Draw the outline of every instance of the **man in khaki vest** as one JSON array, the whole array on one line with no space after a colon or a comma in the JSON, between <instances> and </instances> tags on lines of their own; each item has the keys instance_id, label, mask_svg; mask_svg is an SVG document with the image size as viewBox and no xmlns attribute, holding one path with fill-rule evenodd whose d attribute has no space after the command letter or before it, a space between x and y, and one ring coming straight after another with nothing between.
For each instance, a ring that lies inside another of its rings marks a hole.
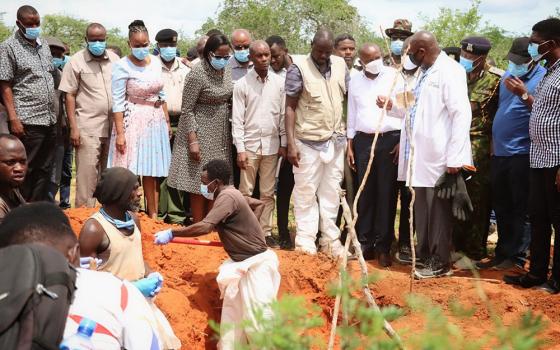
<instances>
[{"instance_id":1,"label":"man in khaki vest","mask_svg":"<svg viewBox=\"0 0 560 350\"><path fill-rule=\"evenodd\" d=\"M293 194L297 233L295 241L296 250L313 254L317 252L315 241L318 230L322 233L319 243L322 251L337 257L342 254L343 248L340 242L340 230L335 224L339 206L339 189L343 177L344 153L346 143L344 122L342 118L344 97L349 77L345 62L341 57L331 56L334 48L334 41L332 33L326 30L319 30L313 37L311 55L294 57L294 62L288 69L286 76L286 130L288 141L288 159L294 166L295 185Z\"/></svg>"}]
</instances>

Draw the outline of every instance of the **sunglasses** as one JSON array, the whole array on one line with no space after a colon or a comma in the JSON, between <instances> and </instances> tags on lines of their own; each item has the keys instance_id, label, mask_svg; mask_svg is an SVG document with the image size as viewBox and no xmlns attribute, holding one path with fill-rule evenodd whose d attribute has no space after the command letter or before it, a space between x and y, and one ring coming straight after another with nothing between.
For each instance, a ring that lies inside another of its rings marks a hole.
<instances>
[{"instance_id":1,"label":"sunglasses","mask_svg":"<svg viewBox=\"0 0 560 350\"><path fill-rule=\"evenodd\" d=\"M222 59L229 60L231 57L231 55L222 56L218 56L213 53L210 53L212 57L216 58L217 59Z\"/></svg>"}]
</instances>

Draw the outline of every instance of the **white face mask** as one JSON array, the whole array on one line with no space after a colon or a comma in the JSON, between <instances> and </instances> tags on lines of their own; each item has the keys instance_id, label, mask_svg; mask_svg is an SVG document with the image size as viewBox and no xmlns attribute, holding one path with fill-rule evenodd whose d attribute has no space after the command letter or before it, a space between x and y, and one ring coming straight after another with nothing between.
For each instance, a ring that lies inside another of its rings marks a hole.
<instances>
[{"instance_id":1,"label":"white face mask","mask_svg":"<svg viewBox=\"0 0 560 350\"><path fill-rule=\"evenodd\" d=\"M213 192L209 192L208 186L213 182L216 180L212 180L208 185L202 184L200 186L200 191L203 196L207 199L210 200L214 200L214 196L215 190Z\"/></svg>"},{"instance_id":2,"label":"white face mask","mask_svg":"<svg viewBox=\"0 0 560 350\"><path fill-rule=\"evenodd\" d=\"M406 55L403 62L403 68L406 70L412 70L417 68L418 66L413 63L410 58L409 55Z\"/></svg>"},{"instance_id":3,"label":"white face mask","mask_svg":"<svg viewBox=\"0 0 560 350\"><path fill-rule=\"evenodd\" d=\"M372 61L365 65L365 71L372 74L376 75L380 73L382 69L383 65L383 62L381 58L378 59L373 61Z\"/></svg>"}]
</instances>

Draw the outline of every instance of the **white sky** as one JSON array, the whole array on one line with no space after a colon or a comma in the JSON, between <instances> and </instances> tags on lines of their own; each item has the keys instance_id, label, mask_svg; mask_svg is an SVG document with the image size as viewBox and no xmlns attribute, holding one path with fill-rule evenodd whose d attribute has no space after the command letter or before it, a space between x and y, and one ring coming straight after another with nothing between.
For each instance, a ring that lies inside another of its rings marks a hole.
<instances>
[{"instance_id":1,"label":"white sky","mask_svg":"<svg viewBox=\"0 0 560 350\"><path fill-rule=\"evenodd\" d=\"M15 25L16 10L20 5L27 4L34 6L41 15L50 14L65 14L104 24L108 28L119 27L125 34L128 24L135 19L142 19L146 24L152 37L161 29L168 28L179 30L192 37L194 33L205 21L208 17L214 17L221 0L202 0L198 1L184 0L30 0L23 1L0 0L0 12L5 12L4 21L9 25ZM441 7L449 7L467 9L471 3L467 0L351 0L351 2L369 22L372 29L378 30L379 26L390 27L396 18L407 18L411 20L415 31L421 24L419 13L433 18ZM555 13L555 7L560 6L560 0L482 0L481 9L484 20L517 34L529 33L533 24Z\"/></svg>"}]
</instances>

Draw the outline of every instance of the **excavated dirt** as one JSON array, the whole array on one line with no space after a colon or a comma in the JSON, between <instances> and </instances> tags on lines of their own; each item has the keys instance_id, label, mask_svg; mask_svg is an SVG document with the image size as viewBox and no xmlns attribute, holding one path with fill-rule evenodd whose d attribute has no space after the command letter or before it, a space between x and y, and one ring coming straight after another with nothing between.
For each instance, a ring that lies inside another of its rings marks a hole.
<instances>
[{"instance_id":1,"label":"excavated dirt","mask_svg":"<svg viewBox=\"0 0 560 350\"><path fill-rule=\"evenodd\" d=\"M183 349L216 349L216 343L208 323L209 319L219 321L221 304L218 287L215 278L220 264L226 257L223 248L172 244L162 247L153 245L153 233L170 226L148 219L145 215L141 215L144 257L150 266L164 275L165 285L156 302L169 319L177 335L183 343ZM480 339L494 328L487 304L481 301L475 283L470 273L456 273L454 277L415 282L413 292L424 296L443 309L453 323L459 326L467 339ZM492 281L481 281L480 285L489 299L493 312L500 316L505 325L514 324L528 309L541 315L547 326L541 336L545 342L544 349L560 349L560 295L552 296L540 291L517 289L502 283L503 272L491 271L482 273L481 277ZM337 266L333 261L322 255L314 256L278 250L282 279L280 294L295 294L303 296L308 302L320 306L325 326L313 332L327 342L334 300L327 295L328 284L337 279ZM372 288L378 304L382 306L394 305L404 307L409 289L409 267L397 265L384 269L372 263L369 271L378 273L381 278ZM405 338L423 329L424 324L422 316L407 311L406 315L391 324ZM66 212L76 233L92 213L93 209L73 209ZM450 315L450 302L458 302L466 308L474 308L474 316L470 318L458 318ZM358 276L359 268L357 262L350 262L350 271ZM214 233L200 238L218 241L218 235Z\"/></svg>"}]
</instances>

